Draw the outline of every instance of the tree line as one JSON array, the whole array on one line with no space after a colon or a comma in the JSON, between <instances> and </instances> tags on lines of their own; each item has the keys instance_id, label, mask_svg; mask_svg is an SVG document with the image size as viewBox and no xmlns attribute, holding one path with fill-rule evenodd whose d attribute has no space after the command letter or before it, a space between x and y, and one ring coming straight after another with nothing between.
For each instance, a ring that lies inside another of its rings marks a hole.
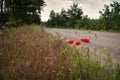
<instances>
[{"instance_id":1,"label":"tree line","mask_svg":"<svg viewBox=\"0 0 120 80\"><path fill-rule=\"evenodd\" d=\"M39 24L41 20L40 18L41 10L42 8L45 4L44 0L0 0L0 26L4 25L9 26L16 26L26 24L30 24L34 23Z\"/></svg>"},{"instance_id":2,"label":"tree line","mask_svg":"<svg viewBox=\"0 0 120 80\"><path fill-rule=\"evenodd\" d=\"M44 24L49 27L60 27L71 28L84 29L99 30L107 30L116 31L120 31L120 2L115 1L113 2L109 5L104 5L104 7L100 12L99 10L100 15L99 19L91 19L87 16L89 15L83 15L83 12L81 7L78 7L78 4L73 3L75 4L71 5L70 9L66 10L63 8L60 13L56 13L53 9L50 13L50 15L48 21L47 20Z\"/></svg>"}]
</instances>

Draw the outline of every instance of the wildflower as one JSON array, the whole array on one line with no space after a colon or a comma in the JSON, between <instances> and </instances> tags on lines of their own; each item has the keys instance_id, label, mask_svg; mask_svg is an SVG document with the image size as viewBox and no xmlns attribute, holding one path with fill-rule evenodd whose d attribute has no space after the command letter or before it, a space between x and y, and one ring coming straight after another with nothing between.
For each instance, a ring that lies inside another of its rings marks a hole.
<instances>
[{"instance_id":1,"label":"wildflower","mask_svg":"<svg viewBox=\"0 0 120 80\"><path fill-rule=\"evenodd\" d=\"M102 49L105 51L108 49L104 48Z\"/></svg>"},{"instance_id":2,"label":"wildflower","mask_svg":"<svg viewBox=\"0 0 120 80\"><path fill-rule=\"evenodd\" d=\"M81 41L86 43L90 43L90 40L87 38L82 38Z\"/></svg>"},{"instance_id":3,"label":"wildflower","mask_svg":"<svg viewBox=\"0 0 120 80\"><path fill-rule=\"evenodd\" d=\"M69 44L73 44L74 42L74 40L69 40L68 42Z\"/></svg>"},{"instance_id":4,"label":"wildflower","mask_svg":"<svg viewBox=\"0 0 120 80\"><path fill-rule=\"evenodd\" d=\"M75 42L75 45L79 46L81 43L82 42Z\"/></svg>"}]
</instances>

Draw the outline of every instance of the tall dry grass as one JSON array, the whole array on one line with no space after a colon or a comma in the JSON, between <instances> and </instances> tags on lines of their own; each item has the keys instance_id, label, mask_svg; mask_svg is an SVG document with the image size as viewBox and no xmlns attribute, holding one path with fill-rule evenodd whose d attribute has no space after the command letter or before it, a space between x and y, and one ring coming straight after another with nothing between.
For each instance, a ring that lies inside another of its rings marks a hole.
<instances>
[{"instance_id":1,"label":"tall dry grass","mask_svg":"<svg viewBox=\"0 0 120 80\"><path fill-rule=\"evenodd\" d=\"M0 36L1 39L0 44L1 45L0 50L0 69L1 73L5 79L10 80L46 80L53 79L57 80L58 76L57 78L58 75L57 75L59 67L59 56L61 45L62 44L61 40L53 38L51 35L45 32L41 32L41 30L37 27L39 26L35 26L31 25L33 26L26 26L19 28L11 28L7 29L7 28L3 30L1 35Z\"/></svg>"}]
</instances>

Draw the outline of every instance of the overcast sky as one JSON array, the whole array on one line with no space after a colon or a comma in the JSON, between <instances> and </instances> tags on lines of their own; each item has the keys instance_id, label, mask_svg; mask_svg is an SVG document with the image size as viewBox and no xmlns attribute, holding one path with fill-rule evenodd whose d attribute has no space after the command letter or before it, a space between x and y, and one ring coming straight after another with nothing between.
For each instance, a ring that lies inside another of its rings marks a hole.
<instances>
[{"instance_id":1,"label":"overcast sky","mask_svg":"<svg viewBox=\"0 0 120 80\"><path fill-rule=\"evenodd\" d=\"M46 5L43 9L41 15L42 21L44 21L48 20L50 11L53 10L56 12L60 12L62 8L65 8L67 11L68 7L69 9L70 7L73 3L78 3L79 7L81 7L84 13L84 15L88 15L88 17L93 18L98 18L100 14L99 15L99 11L103 9L104 5L104 4L108 4L109 5L113 0L45 0L46 4ZM115 1L119 1L120 3L120 0L114 0Z\"/></svg>"}]
</instances>

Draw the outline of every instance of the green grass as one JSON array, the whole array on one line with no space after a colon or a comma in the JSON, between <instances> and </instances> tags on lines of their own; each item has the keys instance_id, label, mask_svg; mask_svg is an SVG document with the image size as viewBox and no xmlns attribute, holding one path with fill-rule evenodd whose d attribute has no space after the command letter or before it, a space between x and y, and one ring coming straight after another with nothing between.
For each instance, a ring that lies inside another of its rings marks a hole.
<instances>
[{"instance_id":1,"label":"green grass","mask_svg":"<svg viewBox=\"0 0 120 80\"><path fill-rule=\"evenodd\" d=\"M0 37L0 80L120 80L120 65L116 63L114 63L112 59L108 56L107 57L101 54L99 54L95 51L91 51L89 48L81 46L79 47L68 45L66 41L62 40L58 37L54 37L50 34L46 32L42 29L36 25L29 25L31 26L26 25L18 28L4 28L4 29L0 31L1 32Z\"/></svg>"}]
</instances>

